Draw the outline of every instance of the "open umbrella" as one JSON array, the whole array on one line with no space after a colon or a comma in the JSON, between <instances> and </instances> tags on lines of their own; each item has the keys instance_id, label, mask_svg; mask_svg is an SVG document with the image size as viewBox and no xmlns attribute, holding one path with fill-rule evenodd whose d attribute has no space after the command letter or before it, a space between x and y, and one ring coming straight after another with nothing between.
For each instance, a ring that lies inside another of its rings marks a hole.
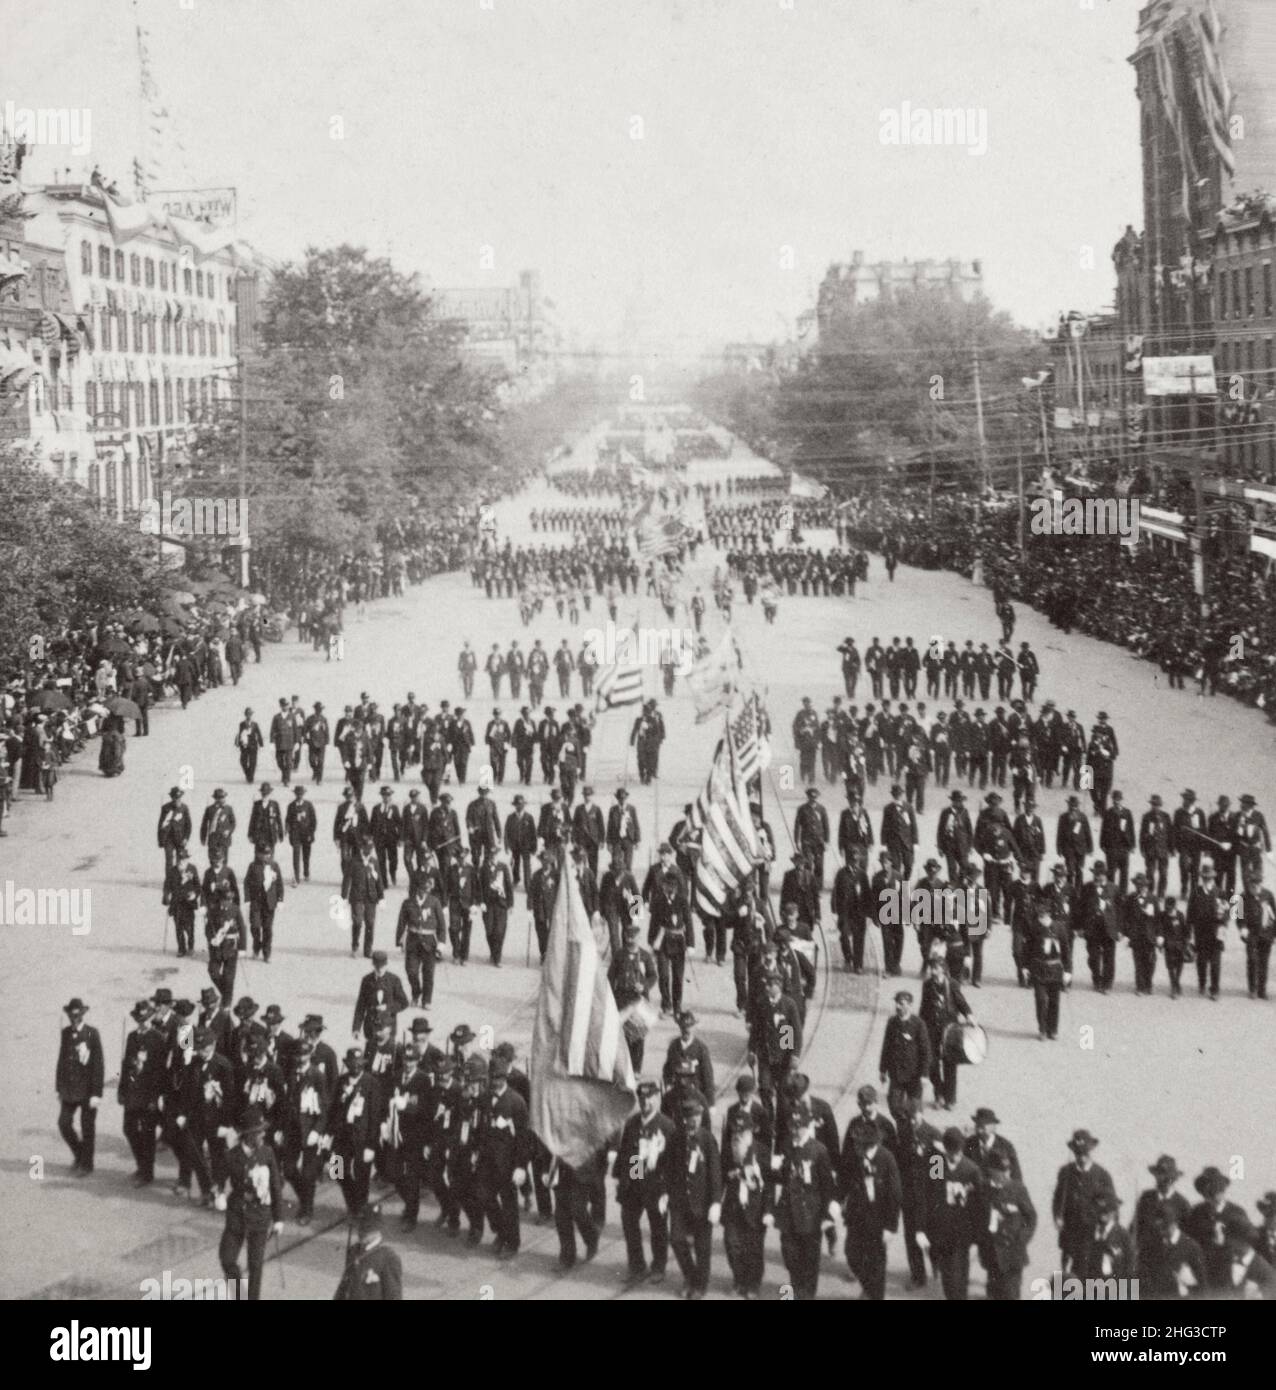
<instances>
[{"instance_id":1,"label":"open umbrella","mask_svg":"<svg viewBox=\"0 0 1276 1390\"><path fill-rule=\"evenodd\" d=\"M159 618L149 613L139 613L135 616L131 615L126 616L124 620L125 626L146 633L158 631L160 626Z\"/></svg>"},{"instance_id":2,"label":"open umbrella","mask_svg":"<svg viewBox=\"0 0 1276 1390\"><path fill-rule=\"evenodd\" d=\"M29 708L41 711L58 711L70 708L71 702L65 693L56 689L41 689L29 697L28 702Z\"/></svg>"},{"instance_id":3,"label":"open umbrella","mask_svg":"<svg viewBox=\"0 0 1276 1390\"><path fill-rule=\"evenodd\" d=\"M124 719L132 719L136 720L141 718L141 712L137 704L128 698L116 696L107 701L107 707L111 714Z\"/></svg>"},{"instance_id":4,"label":"open umbrella","mask_svg":"<svg viewBox=\"0 0 1276 1390\"><path fill-rule=\"evenodd\" d=\"M110 657L135 655L134 650L130 644L118 637L109 637L100 644L98 649L101 654Z\"/></svg>"},{"instance_id":5,"label":"open umbrella","mask_svg":"<svg viewBox=\"0 0 1276 1390\"><path fill-rule=\"evenodd\" d=\"M181 636L185 630L184 624L172 615L167 615L160 620L160 631L163 636L170 637Z\"/></svg>"}]
</instances>

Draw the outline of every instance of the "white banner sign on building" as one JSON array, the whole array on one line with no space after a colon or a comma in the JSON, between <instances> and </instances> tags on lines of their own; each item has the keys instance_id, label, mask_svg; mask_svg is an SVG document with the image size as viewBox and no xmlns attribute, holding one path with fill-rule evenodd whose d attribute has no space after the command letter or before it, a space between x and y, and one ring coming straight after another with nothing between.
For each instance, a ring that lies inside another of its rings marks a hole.
<instances>
[{"instance_id":1,"label":"white banner sign on building","mask_svg":"<svg viewBox=\"0 0 1276 1390\"><path fill-rule=\"evenodd\" d=\"M1142 364L1145 396L1197 395L1216 395L1217 389L1213 356L1208 355L1197 356L1143 357Z\"/></svg>"}]
</instances>

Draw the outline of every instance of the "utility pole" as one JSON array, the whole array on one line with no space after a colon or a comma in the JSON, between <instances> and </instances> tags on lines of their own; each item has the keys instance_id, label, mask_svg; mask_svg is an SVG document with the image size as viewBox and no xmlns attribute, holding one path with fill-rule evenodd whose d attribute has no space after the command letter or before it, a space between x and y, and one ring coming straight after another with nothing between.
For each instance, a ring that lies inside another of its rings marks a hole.
<instances>
[{"instance_id":1,"label":"utility pole","mask_svg":"<svg viewBox=\"0 0 1276 1390\"><path fill-rule=\"evenodd\" d=\"M986 445L981 385L980 358L979 349L976 345L973 350L973 367L977 417L977 424L983 491L987 491L991 485Z\"/></svg>"},{"instance_id":2,"label":"utility pole","mask_svg":"<svg viewBox=\"0 0 1276 1390\"><path fill-rule=\"evenodd\" d=\"M1025 489L1022 441L1022 412L1016 410L1016 447L1018 503L1017 524L1017 534L1018 546L1021 557L1025 554Z\"/></svg>"}]
</instances>

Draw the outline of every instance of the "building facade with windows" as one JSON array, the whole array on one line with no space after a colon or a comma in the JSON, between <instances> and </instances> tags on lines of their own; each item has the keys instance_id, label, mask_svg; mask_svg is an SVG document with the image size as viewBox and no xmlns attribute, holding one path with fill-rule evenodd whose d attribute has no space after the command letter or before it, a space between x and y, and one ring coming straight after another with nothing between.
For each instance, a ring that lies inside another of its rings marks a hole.
<instances>
[{"instance_id":1,"label":"building facade with windows","mask_svg":"<svg viewBox=\"0 0 1276 1390\"><path fill-rule=\"evenodd\" d=\"M242 253L230 243L207 255L177 233L162 216L149 220L142 229L125 235L111 222L105 193L94 185L48 185L27 193L26 259L50 266L77 347L67 339L41 353L39 333L29 347L34 363L29 429L30 446L42 466L86 487L106 511L120 519L178 477L188 462L192 431L231 407L237 385L237 280L243 266Z\"/></svg>"}]
</instances>

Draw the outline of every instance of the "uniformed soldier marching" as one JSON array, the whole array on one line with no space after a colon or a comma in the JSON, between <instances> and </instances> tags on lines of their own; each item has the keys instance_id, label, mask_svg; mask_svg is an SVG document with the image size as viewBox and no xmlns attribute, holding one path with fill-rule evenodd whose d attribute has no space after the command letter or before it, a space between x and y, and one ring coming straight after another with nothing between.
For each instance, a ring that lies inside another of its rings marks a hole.
<instances>
[{"instance_id":1,"label":"uniformed soldier marching","mask_svg":"<svg viewBox=\"0 0 1276 1390\"><path fill-rule=\"evenodd\" d=\"M402 1265L398 1254L382 1239L382 1221L379 1208L368 1206L360 1213L357 1224L358 1240L348 1255L346 1267L333 1301L400 1301L402 1297Z\"/></svg>"},{"instance_id":2,"label":"uniformed soldier marching","mask_svg":"<svg viewBox=\"0 0 1276 1390\"><path fill-rule=\"evenodd\" d=\"M673 1123L658 1110L659 1086L654 1080L643 1080L637 1087L639 1112L628 1119L623 1127L613 1166L627 1252L625 1283L629 1286L648 1278L655 1284L664 1281L669 1237L670 1148L676 1135ZM651 1245L651 1263L648 1269L640 1224L644 1215L648 1221Z\"/></svg>"},{"instance_id":3,"label":"uniformed soldier marching","mask_svg":"<svg viewBox=\"0 0 1276 1390\"><path fill-rule=\"evenodd\" d=\"M219 1258L224 1275L238 1288L241 1277L238 1254L247 1242L247 1298L251 1301L259 1300L266 1243L271 1234L279 1235L283 1229L281 1184L278 1166L274 1153L261 1139L268 1122L259 1107L250 1106L237 1124L238 1141L226 1158L230 1189L226 1207L226 1222L219 1247Z\"/></svg>"},{"instance_id":4,"label":"uniformed soldier marching","mask_svg":"<svg viewBox=\"0 0 1276 1390\"><path fill-rule=\"evenodd\" d=\"M811 1109L802 1101L793 1106L789 1118L790 1147L781 1164L773 1190L769 1193L763 1221L780 1232L782 1257L788 1272L794 1300L813 1301L818 1291L821 1235L833 1231L840 1212L832 1158L815 1138Z\"/></svg>"},{"instance_id":5,"label":"uniformed soldier marching","mask_svg":"<svg viewBox=\"0 0 1276 1390\"><path fill-rule=\"evenodd\" d=\"M1021 1296L1023 1271L1028 1261L1028 1246L1036 1229L1037 1213L1026 1188L1012 1170L1012 1152L994 1147L989 1154L977 1208L979 1223L978 1245L987 1273L987 1299L998 1301L1018 1301Z\"/></svg>"}]
</instances>

